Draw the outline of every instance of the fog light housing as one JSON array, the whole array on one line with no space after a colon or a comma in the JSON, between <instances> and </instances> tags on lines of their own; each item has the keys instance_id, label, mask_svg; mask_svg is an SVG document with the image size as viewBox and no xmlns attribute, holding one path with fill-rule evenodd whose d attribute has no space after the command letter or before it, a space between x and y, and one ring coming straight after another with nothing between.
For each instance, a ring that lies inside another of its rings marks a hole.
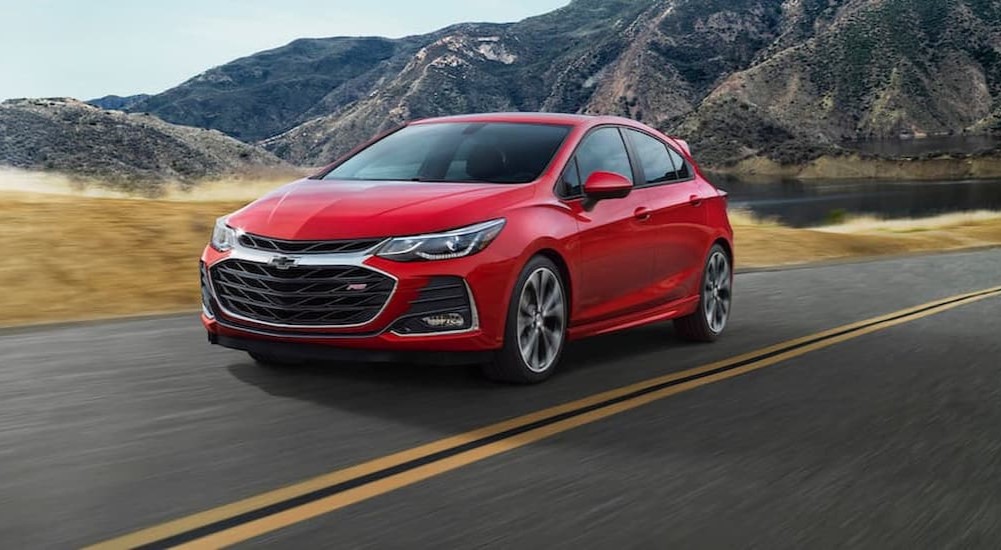
<instances>
[{"instance_id":1,"label":"fog light housing","mask_svg":"<svg viewBox=\"0 0 1001 550\"><path fill-rule=\"evenodd\" d=\"M450 333L470 329L474 326L470 309L448 312L412 315L401 319L392 326L392 332L399 335L432 335L438 333Z\"/></svg>"},{"instance_id":2,"label":"fog light housing","mask_svg":"<svg viewBox=\"0 0 1001 550\"><path fill-rule=\"evenodd\" d=\"M429 328L435 330L455 330L463 328L467 325L466 319L462 314L455 312L420 317L420 321Z\"/></svg>"},{"instance_id":3,"label":"fog light housing","mask_svg":"<svg viewBox=\"0 0 1001 550\"><path fill-rule=\"evenodd\" d=\"M391 327L391 333L402 336L413 336L457 333L474 330L478 324L476 313L471 291L462 278L454 276L432 276L411 300L409 309Z\"/></svg>"}]
</instances>

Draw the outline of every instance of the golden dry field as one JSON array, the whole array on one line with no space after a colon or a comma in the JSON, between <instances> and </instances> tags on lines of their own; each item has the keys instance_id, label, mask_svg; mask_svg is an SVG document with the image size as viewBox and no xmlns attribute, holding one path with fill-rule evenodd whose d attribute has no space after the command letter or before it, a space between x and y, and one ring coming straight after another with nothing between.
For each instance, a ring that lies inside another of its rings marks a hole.
<instances>
[{"instance_id":1,"label":"golden dry field","mask_svg":"<svg viewBox=\"0 0 1001 550\"><path fill-rule=\"evenodd\" d=\"M239 207L278 183L271 181L241 185L208 185L191 194L178 191L158 200L128 198L98 191L72 190L46 180L23 192L0 186L0 289L0 326L166 312L195 310L198 306L198 258L216 218ZM739 212L733 214L737 245L737 267L758 267L839 259L1001 245L1001 213L978 213L899 221L853 220L844 225L810 230L791 228L752 218Z\"/></svg>"},{"instance_id":2,"label":"golden dry field","mask_svg":"<svg viewBox=\"0 0 1001 550\"><path fill-rule=\"evenodd\" d=\"M736 267L762 267L844 259L907 254L1001 245L1001 212L979 212L906 220L855 219L841 225L810 229L791 228L753 218L738 212L730 214L736 236Z\"/></svg>"}]
</instances>

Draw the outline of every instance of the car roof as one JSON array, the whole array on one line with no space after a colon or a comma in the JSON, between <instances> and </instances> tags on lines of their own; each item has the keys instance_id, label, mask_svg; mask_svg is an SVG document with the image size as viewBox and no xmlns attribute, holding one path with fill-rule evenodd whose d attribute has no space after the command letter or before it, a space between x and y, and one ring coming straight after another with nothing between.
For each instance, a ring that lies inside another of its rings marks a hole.
<instances>
[{"instance_id":1,"label":"car roof","mask_svg":"<svg viewBox=\"0 0 1001 550\"><path fill-rule=\"evenodd\" d=\"M410 124L457 123L470 123L493 122L522 123L551 124L574 126L592 126L602 124L617 124L643 128L643 125L632 120L620 117L576 114L525 112L504 112L502 113L493 113L471 114L424 119L415 121Z\"/></svg>"},{"instance_id":2,"label":"car roof","mask_svg":"<svg viewBox=\"0 0 1001 550\"><path fill-rule=\"evenodd\" d=\"M459 115L416 120L409 123L414 125L444 123L476 123L497 122L531 124L549 124L579 127L587 129L601 125L610 124L630 127L644 131L651 131L666 138L676 147L682 149L692 162L690 146L686 141L670 134L662 133L640 122L625 117L558 113L524 112L502 112Z\"/></svg>"}]
</instances>

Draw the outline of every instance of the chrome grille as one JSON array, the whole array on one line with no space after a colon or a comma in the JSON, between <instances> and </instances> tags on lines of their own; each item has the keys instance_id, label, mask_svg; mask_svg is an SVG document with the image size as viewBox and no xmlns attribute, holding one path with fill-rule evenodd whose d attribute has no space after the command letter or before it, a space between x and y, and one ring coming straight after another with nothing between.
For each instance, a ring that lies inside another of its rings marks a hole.
<instances>
[{"instance_id":1,"label":"chrome grille","mask_svg":"<svg viewBox=\"0 0 1001 550\"><path fill-rule=\"evenodd\" d=\"M365 252L377 246L384 239L360 239L323 241L283 240L246 233L239 236L239 242L243 247L264 251L291 254L344 254Z\"/></svg>"},{"instance_id":2,"label":"chrome grille","mask_svg":"<svg viewBox=\"0 0 1001 550\"><path fill-rule=\"evenodd\" d=\"M219 303L224 311L251 320L275 325L340 327L360 325L372 321L384 307L395 287L395 282L392 278L367 268L355 266L300 266L284 269L264 264L236 259L227 259L211 268L212 285Z\"/></svg>"},{"instance_id":3,"label":"chrome grille","mask_svg":"<svg viewBox=\"0 0 1001 550\"><path fill-rule=\"evenodd\" d=\"M199 262L201 295L203 310L210 316L214 316L214 312L212 310L212 302L211 295L208 284L208 275L206 267L203 262Z\"/></svg>"}]
</instances>

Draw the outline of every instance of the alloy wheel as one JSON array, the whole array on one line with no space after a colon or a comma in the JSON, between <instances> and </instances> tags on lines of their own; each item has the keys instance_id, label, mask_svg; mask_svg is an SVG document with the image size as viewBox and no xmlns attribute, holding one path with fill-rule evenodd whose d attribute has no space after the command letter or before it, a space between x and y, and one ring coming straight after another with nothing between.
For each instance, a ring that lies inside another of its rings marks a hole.
<instances>
[{"instance_id":1,"label":"alloy wheel","mask_svg":"<svg viewBox=\"0 0 1001 550\"><path fill-rule=\"evenodd\" d=\"M532 272L523 286L519 300L517 320L517 335L519 351L526 365L532 372L541 373L552 367L563 343L566 321L566 307L562 285L557 275L548 268L542 267Z\"/></svg>"},{"instance_id":2,"label":"alloy wheel","mask_svg":"<svg viewBox=\"0 0 1001 550\"><path fill-rule=\"evenodd\" d=\"M708 261L703 291L703 310L709 329L715 334L721 333L725 327L730 313L732 281L731 271L728 258L723 252L715 251Z\"/></svg>"}]
</instances>

